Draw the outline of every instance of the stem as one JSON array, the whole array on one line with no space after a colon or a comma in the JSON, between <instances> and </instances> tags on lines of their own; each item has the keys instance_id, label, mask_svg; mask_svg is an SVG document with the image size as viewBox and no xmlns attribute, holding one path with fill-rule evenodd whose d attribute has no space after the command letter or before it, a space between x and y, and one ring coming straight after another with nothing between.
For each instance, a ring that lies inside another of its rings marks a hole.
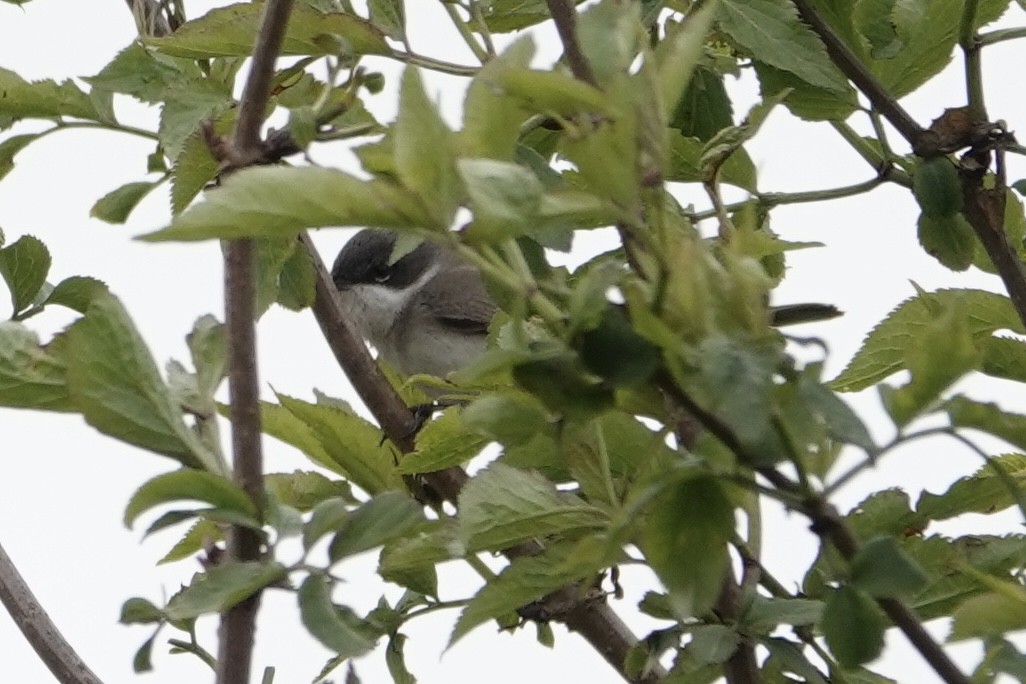
<instances>
[{"instance_id":1,"label":"stem","mask_svg":"<svg viewBox=\"0 0 1026 684\"><path fill-rule=\"evenodd\" d=\"M966 86L970 121L986 121L987 117L983 89L982 64L980 43L975 34L976 17L980 0L966 0L961 20L959 42L964 54Z\"/></svg>"},{"instance_id":2,"label":"stem","mask_svg":"<svg viewBox=\"0 0 1026 684\"><path fill-rule=\"evenodd\" d=\"M977 35L977 42L980 47L991 45L1001 42L1015 39L1026 38L1026 27L1015 27L1017 28L1001 29Z\"/></svg>"},{"instance_id":3,"label":"stem","mask_svg":"<svg viewBox=\"0 0 1026 684\"><path fill-rule=\"evenodd\" d=\"M251 239L231 241L225 245L225 292L229 390L232 418L233 478L262 512L265 501L255 334L254 246ZM261 136L261 127L270 92L270 84L292 6L292 0L267 0L253 54L249 75L242 94L238 119L230 144L229 171L263 161L265 149ZM256 619L261 595L258 591L222 614L219 636L218 664L216 680L218 684L248 684L250 677ZM232 525L228 537L228 555L234 561L254 561L261 557L261 538L259 531Z\"/></svg>"},{"instance_id":4,"label":"stem","mask_svg":"<svg viewBox=\"0 0 1026 684\"><path fill-rule=\"evenodd\" d=\"M60 633L20 574L5 550L0 545L0 601L35 652L60 684L102 684L101 680L95 675Z\"/></svg>"},{"instance_id":5,"label":"stem","mask_svg":"<svg viewBox=\"0 0 1026 684\"><path fill-rule=\"evenodd\" d=\"M470 0L470 11L471 17L479 32L486 51L490 58L497 55L495 48L490 32L481 9L481 3L477 0Z\"/></svg>"},{"instance_id":6,"label":"stem","mask_svg":"<svg viewBox=\"0 0 1026 684\"><path fill-rule=\"evenodd\" d=\"M771 208L776 206L824 201L857 195L870 191L888 181L880 177L876 177L856 184L831 189L786 193L757 193L750 199L698 212L686 212L685 214L692 222L720 216L720 212L734 212L754 200L762 206Z\"/></svg>"},{"instance_id":7,"label":"stem","mask_svg":"<svg viewBox=\"0 0 1026 684\"><path fill-rule=\"evenodd\" d=\"M120 124L115 124L102 122L80 121L72 122L58 121L55 127L42 132L40 136L48 134L58 130L77 128L88 128L127 133L155 141L159 141L159 137L157 133L137 127Z\"/></svg>"},{"instance_id":8,"label":"stem","mask_svg":"<svg viewBox=\"0 0 1026 684\"><path fill-rule=\"evenodd\" d=\"M452 75L474 77L479 71L481 67L461 65L436 59L431 57L408 51L393 50L388 56L399 61L409 64Z\"/></svg>"},{"instance_id":9,"label":"stem","mask_svg":"<svg viewBox=\"0 0 1026 684\"><path fill-rule=\"evenodd\" d=\"M462 19L452 3L443 1L443 5L453 24L457 29L463 39L478 60L483 64L489 60L489 55L485 49L480 45L467 25Z\"/></svg>"}]
</instances>

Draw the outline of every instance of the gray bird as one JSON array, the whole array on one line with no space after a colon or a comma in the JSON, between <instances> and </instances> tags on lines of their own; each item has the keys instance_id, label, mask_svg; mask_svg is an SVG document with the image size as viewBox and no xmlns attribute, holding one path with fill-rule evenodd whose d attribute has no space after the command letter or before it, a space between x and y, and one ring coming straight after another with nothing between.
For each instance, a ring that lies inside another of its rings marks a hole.
<instances>
[{"instance_id":1,"label":"gray bird","mask_svg":"<svg viewBox=\"0 0 1026 684\"><path fill-rule=\"evenodd\" d=\"M404 375L427 374L443 377L465 366L484 352L488 326L497 308L486 291L480 273L450 250L426 241L393 263L389 263L396 240L396 233L366 228L347 242L334 262L332 276L347 312L360 334L378 350L383 359Z\"/></svg>"},{"instance_id":2,"label":"gray bird","mask_svg":"<svg viewBox=\"0 0 1026 684\"><path fill-rule=\"evenodd\" d=\"M467 365L484 352L488 326L497 308L487 292L479 272L455 253L427 240L393 263L389 264L397 235L387 230L365 229L356 234L343 248L334 262L332 276L348 314L360 334L378 350L384 360L405 375L428 374L443 377ZM797 304L773 308L771 315L776 326L822 320L838 316L841 312L831 305L815 304Z\"/></svg>"}]
</instances>

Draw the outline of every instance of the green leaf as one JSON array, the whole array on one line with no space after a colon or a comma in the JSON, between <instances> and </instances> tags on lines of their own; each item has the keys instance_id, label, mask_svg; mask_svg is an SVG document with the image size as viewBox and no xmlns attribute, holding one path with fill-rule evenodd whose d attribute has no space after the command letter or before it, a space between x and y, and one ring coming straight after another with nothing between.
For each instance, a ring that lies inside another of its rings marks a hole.
<instances>
[{"instance_id":1,"label":"green leaf","mask_svg":"<svg viewBox=\"0 0 1026 684\"><path fill-rule=\"evenodd\" d=\"M425 520L421 506L403 492L392 491L380 494L349 513L342 522L329 548L329 557L333 563L347 557L379 546L392 539L402 536Z\"/></svg>"},{"instance_id":2,"label":"green leaf","mask_svg":"<svg viewBox=\"0 0 1026 684\"><path fill-rule=\"evenodd\" d=\"M603 552L604 543L597 539L587 538L576 544L559 544L549 547L540 555L515 558L498 576L488 582L471 600L463 610L455 624L449 642L449 648L474 628L488 620L503 616L597 571L610 561Z\"/></svg>"},{"instance_id":3,"label":"green leaf","mask_svg":"<svg viewBox=\"0 0 1026 684\"><path fill-rule=\"evenodd\" d=\"M696 67L705 50L706 38L712 25L718 14L718 2L708 2L702 4L697 10L688 13L687 20L669 27L665 36L654 51L658 82L658 88L665 122L677 108L682 96L689 84Z\"/></svg>"},{"instance_id":4,"label":"green leaf","mask_svg":"<svg viewBox=\"0 0 1026 684\"><path fill-rule=\"evenodd\" d=\"M843 586L830 594L826 604L820 626L830 649L843 667L849 669L876 658L882 650L884 643L884 630L887 622L873 601L865 594L849 586Z\"/></svg>"},{"instance_id":5,"label":"green leaf","mask_svg":"<svg viewBox=\"0 0 1026 684\"><path fill-rule=\"evenodd\" d=\"M691 631L692 638L688 645L689 649L696 655L696 661L702 664L723 664L735 653L742 639L735 628L725 625L712 624L699 626Z\"/></svg>"},{"instance_id":6,"label":"green leaf","mask_svg":"<svg viewBox=\"0 0 1026 684\"><path fill-rule=\"evenodd\" d=\"M163 564L184 559L205 550L212 544L224 540L223 527L205 518L196 521L175 545L159 560L157 564Z\"/></svg>"},{"instance_id":7,"label":"green leaf","mask_svg":"<svg viewBox=\"0 0 1026 684\"><path fill-rule=\"evenodd\" d=\"M28 308L40 293L45 283L51 264L51 259L49 251L43 242L31 235L24 235L13 243L0 249L0 274L9 289L13 312L17 314Z\"/></svg>"},{"instance_id":8,"label":"green leaf","mask_svg":"<svg viewBox=\"0 0 1026 684\"><path fill-rule=\"evenodd\" d=\"M19 323L0 322L0 406L19 408L31 408L55 411L75 411L67 386L66 365L60 353L60 343L44 346L40 344L37 335Z\"/></svg>"},{"instance_id":9,"label":"green leaf","mask_svg":"<svg viewBox=\"0 0 1026 684\"><path fill-rule=\"evenodd\" d=\"M185 23L170 36L145 39L145 43L167 54L193 59L203 59L220 56L234 56L247 57L251 55L263 8L260 4L240 3L211 10L199 18ZM369 22L349 13L322 13L305 4L298 4L291 12L281 51L282 55L335 55L341 52L358 55L389 54L390 50L382 32Z\"/></svg>"},{"instance_id":10,"label":"green leaf","mask_svg":"<svg viewBox=\"0 0 1026 684\"><path fill-rule=\"evenodd\" d=\"M914 0L895 3L894 10L890 17L903 48L892 57L885 59L865 59L868 65L887 91L897 98L901 98L917 89L937 74L948 64L957 41L964 5L963 0ZM990 3L982 2L981 10Z\"/></svg>"},{"instance_id":11,"label":"green leaf","mask_svg":"<svg viewBox=\"0 0 1026 684\"><path fill-rule=\"evenodd\" d=\"M175 156L171 172L171 211L176 216L186 209L202 190L217 176L218 164L212 155L201 130L195 130L183 141L179 153ZM221 128L229 121L234 122L234 111L229 114L223 114L216 119L214 126L215 133L224 134Z\"/></svg>"},{"instance_id":12,"label":"green leaf","mask_svg":"<svg viewBox=\"0 0 1026 684\"><path fill-rule=\"evenodd\" d=\"M416 684L417 680L409 671L406 665L403 652L404 645L407 638L404 634L398 632L390 636L390 638L385 653L386 665L393 680L394 684ZM372 4L375 0L371 0Z\"/></svg>"},{"instance_id":13,"label":"green leaf","mask_svg":"<svg viewBox=\"0 0 1026 684\"><path fill-rule=\"evenodd\" d=\"M952 161L946 157L937 157L917 162L913 175L913 193L925 216L933 218L944 218L953 216L962 210L964 200L959 176Z\"/></svg>"},{"instance_id":14,"label":"green leaf","mask_svg":"<svg viewBox=\"0 0 1026 684\"><path fill-rule=\"evenodd\" d=\"M267 561L230 562L211 568L205 573L195 575L192 582L169 600L165 613L171 621L192 619L205 614L222 612L234 606L264 588L286 578L286 569L280 563Z\"/></svg>"},{"instance_id":15,"label":"green leaf","mask_svg":"<svg viewBox=\"0 0 1026 684\"><path fill-rule=\"evenodd\" d=\"M440 417L425 424L416 437L416 449L413 453L403 456L399 463L399 472L406 474L426 473L460 465L475 456L488 444L489 440L469 432L462 419L460 411L449 410Z\"/></svg>"},{"instance_id":16,"label":"green leaf","mask_svg":"<svg viewBox=\"0 0 1026 684\"><path fill-rule=\"evenodd\" d=\"M237 512L252 519L257 517L258 511L255 505L242 489L224 477L212 473L195 470L178 470L158 476L146 482L131 497L126 507L123 523L130 528L140 514L158 505L173 501L192 500L207 502L216 507Z\"/></svg>"},{"instance_id":17,"label":"green leaf","mask_svg":"<svg viewBox=\"0 0 1026 684\"><path fill-rule=\"evenodd\" d=\"M952 427L959 428L973 428L990 434L1026 451L1026 415L1003 411L997 404L978 402L962 396L955 396L945 404Z\"/></svg>"},{"instance_id":18,"label":"green leaf","mask_svg":"<svg viewBox=\"0 0 1026 684\"><path fill-rule=\"evenodd\" d=\"M616 387L636 387L647 382L660 365L662 358L659 348L640 336L633 328L622 308L608 307L596 326L579 334L577 345L582 362L586 368Z\"/></svg>"},{"instance_id":19,"label":"green leaf","mask_svg":"<svg viewBox=\"0 0 1026 684\"><path fill-rule=\"evenodd\" d=\"M770 634L778 625L785 624L795 626L811 625L817 623L820 619L824 609L823 601L804 599L767 598L757 594L753 599L751 604L742 616L741 621L743 625L759 633Z\"/></svg>"},{"instance_id":20,"label":"green leaf","mask_svg":"<svg viewBox=\"0 0 1026 684\"><path fill-rule=\"evenodd\" d=\"M316 271L308 251L300 244L296 242L289 256L282 265L278 275L278 285L277 302L289 310L298 311L311 306L315 300Z\"/></svg>"},{"instance_id":21,"label":"green leaf","mask_svg":"<svg viewBox=\"0 0 1026 684\"><path fill-rule=\"evenodd\" d=\"M149 49L136 41L124 49L95 76L84 78L95 90L115 92L130 95L144 102L156 104L162 101L171 86L184 80L201 77L201 72L188 62L157 58Z\"/></svg>"},{"instance_id":22,"label":"green leaf","mask_svg":"<svg viewBox=\"0 0 1026 684\"><path fill-rule=\"evenodd\" d=\"M184 423L180 409L174 402L147 348L120 302L114 296L98 295L91 303L85 316L70 327L65 335L68 388L75 405L89 424L104 433L126 442L172 458L187 466L204 468L213 472L223 471L218 457L207 449Z\"/></svg>"},{"instance_id":23,"label":"green leaf","mask_svg":"<svg viewBox=\"0 0 1026 684\"><path fill-rule=\"evenodd\" d=\"M22 134L8 137L0 143L0 179L4 178L14 167L14 158L20 151L40 137L40 134Z\"/></svg>"},{"instance_id":24,"label":"green leaf","mask_svg":"<svg viewBox=\"0 0 1026 684\"><path fill-rule=\"evenodd\" d=\"M158 633L154 632L139 648L133 658L133 672L139 673L152 671L152 649Z\"/></svg>"},{"instance_id":25,"label":"green leaf","mask_svg":"<svg viewBox=\"0 0 1026 684\"><path fill-rule=\"evenodd\" d=\"M591 5L579 13L576 23L577 35L581 49L595 79L600 87L611 86L627 73L639 49L640 10L638 3L623 3L606 0Z\"/></svg>"},{"instance_id":26,"label":"green leaf","mask_svg":"<svg viewBox=\"0 0 1026 684\"><path fill-rule=\"evenodd\" d=\"M331 591L327 579L322 576L310 574L304 581L299 589L298 596L301 620L308 631L324 645L336 652L341 660L361 655L373 649L378 636L370 630L368 625L360 620L349 610L336 605L331 600Z\"/></svg>"},{"instance_id":27,"label":"green leaf","mask_svg":"<svg viewBox=\"0 0 1026 684\"><path fill-rule=\"evenodd\" d=\"M718 16L720 28L735 41L747 49L761 61L794 74L812 85L838 92L846 90L846 80L830 60L822 43L807 25L799 20L795 7L785 0L722 0Z\"/></svg>"},{"instance_id":28,"label":"green leaf","mask_svg":"<svg viewBox=\"0 0 1026 684\"><path fill-rule=\"evenodd\" d=\"M916 505L917 511L933 520L944 520L967 513L979 513L988 514L998 512L1016 504L1018 498L1022 497L1022 489L1016 493L1009 491L1009 485L996 473L996 468L1002 469L1019 488L1026 486L1026 455L1018 454L1005 454L991 459L992 465L985 465L971 476L959 478L943 494L933 494L927 491L922 492Z\"/></svg>"},{"instance_id":29,"label":"green leaf","mask_svg":"<svg viewBox=\"0 0 1026 684\"><path fill-rule=\"evenodd\" d=\"M733 105L726 90L723 75L703 65L698 65L694 71L687 87L684 91L671 117L670 127L676 129L686 138L697 138L701 141L706 141L719 131L734 124L733 117Z\"/></svg>"},{"instance_id":30,"label":"green leaf","mask_svg":"<svg viewBox=\"0 0 1026 684\"><path fill-rule=\"evenodd\" d=\"M135 597L127 600L123 603L119 619L119 623L124 625L133 624L149 624L161 622L164 618L163 612L151 602L143 598Z\"/></svg>"},{"instance_id":31,"label":"green leaf","mask_svg":"<svg viewBox=\"0 0 1026 684\"><path fill-rule=\"evenodd\" d=\"M753 63L760 85L760 92L764 99L775 97L783 91L789 91L783 99L783 104L796 116L808 121L844 121L856 111L859 105L855 89L846 83L842 92L813 85L791 72L779 69L756 59Z\"/></svg>"},{"instance_id":32,"label":"green leaf","mask_svg":"<svg viewBox=\"0 0 1026 684\"><path fill-rule=\"evenodd\" d=\"M71 276L57 284L45 300L46 305L54 304L63 306L80 313L85 313L94 299L109 295L109 291L105 283L94 278L83 276Z\"/></svg>"},{"instance_id":33,"label":"green leaf","mask_svg":"<svg viewBox=\"0 0 1026 684\"><path fill-rule=\"evenodd\" d=\"M977 247L977 239L971 226L962 214L943 217L929 216L925 212L919 216L917 224L917 235L920 243L924 250L946 267L956 272L965 271L972 265Z\"/></svg>"},{"instance_id":34,"label":"green leaf","mask_svg":"<svg viewBox=\"0 0 1026 684\"><path fill-rule=\"evenodd\" d=\"M538 401L529 395L511 390L498 394L489 393L475 400L461 412L461 418L466 425L485 437L505 445L521 444L530 441L536 434L550 432L552 428L548 415Z\"/></svg>"},{"instance_id":35,"label":"green leaf","mask_svg":"<svg viewBox=\"0 0 1026 684\"><path fill-rule=\"evenodd\" d=\"M607 517L602 511L569 494L558 492L553 483L537 474L519 470L500 463L494 463L473 477L463 489L459 498L459 513L460 537L469 550L500 550L527 539L603 527L607 522Z\"/></svg>"},{"instance_id":36,"label":"green leaf","mask_svg":"<svg viewBox=\"0 0 1026 684\"><path fill-rule=\"evenodd\" d=\"M435 565L462 556L464 549L458 538L458 529L454 519L447 519L428 522L415 528L408 534L385 543L379 558L378 572L384 580L406 586L425 595L437 596L438 591Z\"/></svg>"},{"instance_id":37,"label":"green leaf","mask_svg":"<svg viewBox=\"0 0 1026 684\"><path fill-rule=\"evenodd\" d=\"M671 600L680 615L699 615L712 607L720 593L728 562L727 545L734 532L734 509L720 483L712 477L699 477L671 484L650 510L640 540L640 546L651 566L670 593Z\"/></svg>"},{"instance_id":38,"label":"green leaf","mask_svg":"<svg viewBox=\"0 0 1026 684\"><path fill-rule=\"evenodd\" d=\"M30 83L14 72L0 67L0 117L9 117L14 119L68 117L91 120L101 120L101 116L89 96L70 80L59 83L49 79Z\"/></svg>"},{"instance_id":39,"label":"green leaf","mask_svg":"<svg viewBox=\"0 0 1026 684\"><path fill-rule=\"evenodd\" d=\"M981 364L979 370L984 373L998 378L1007 379L1019 382L1026 382L1026 343L1010 337L995 336L981 341L980 345L982 356Z\"/></svg>"},{"instance_id":40,"label":"green leaf","mask_svg":"<svg viewBox=\"0 0 1026 684\"><path fill-rule=\"evenodd\" d=\"M968 599L954 610L949 641L957 641L975 637L1000 637L1010 632L1026 628L1026 590L1017 583L993 580L996 590Z\"/></svg>"},{"instance_id":41,"label":"green leaf","mask_svg":"<svg viewBox=\"0 0 1026 684\"><path fill-rule=\"evenodd\" d=\"M455 165L455 138L426 94L418 69L408 66L403 75L399 100L399 113L393 128L394 155L397 174L403 185L414 193L428 212L431 227L440 230L448 229L454 218L461 192Z\"/></svg>"},{"instance_id":42,"label":"green leaf","mask_svg":"<svg viewBox=\"0 0 1026 684\"><path fill-rule=\"evenodd\" d=\"M318 472L296 470L290 473L271 473L264 476L266 490L278 501L302 512L310 511L323 502L338 497L346 501L353 501L353 496L349 483L330 479Z\"/></svg>"},{"instance_id":43,"label":"green leaf","mask_svg":"<svg viewBox=\"0 0 1026 684\"><path fill-rule=\"evenodd\" d=\"M292 167L264 166L248 168L231 175L222 186L207 193L204 201L178 215L169 227L140 237L146 241L225 239L292 236L307 227L340 226L359 226L394 228L422 226L427 218L416 197L404 189L390 182L377 180L363 181L342 172L318 167Z\"/></svg>"},{"instance_id":44,"label":"green leaf","mask_svg":"<svg viewBox=\"0 0 1026 684\"><path fill-rule=\"evenodd\" d=\"M911 344L906 350L906 365L911 373L911 382L896 390L883 392L885 406L897 424L904 425L934 403L942 392L965 374L979 365L981 355L975 345L970 329L969 315L959 300L942 303L933 313L933 318L924 328L915 330Z\"/></svg>"},{"instance_id":45,"label":"green leaf","mask_svg":"<svg viewBox=\"0 0 1026 684\"><path fill-rule=\"evenodd\" d=\"M522 105L537 113L570 117L583 113L610 115L614 114L606 95L600 90L567 74L559 72L535 70L511 67L496 74L495 79L497 85L506 93L520 100Z\"/></svg>"},{"instance_id":46,"label":"green leaf","mask_svg":"<svg viewBox=\"0 0 1026 684\"><path fill-rule=\"evenodd\" d=\"M357 415L326 404L312 404L283 395L278 395L279 400L286 409L308 427L326 460L363 490L373 495L389 490L405 490L395 464L395 455L390 448L381 444L381 431ZM294 435L306 445L308 438Z\"/></svg>"},{"instance_id":47,"label":"green leaf","mask_svg":"<svg viewBox=\"0 0 1026 684\"><path fill-rule=\"evenodd\" d=\"M160 144L170 158L176 160L182 152L190 136L200 133L204 122L233 117L235 113L229 113L236 105L230 87L209 79L198 78L178 83L167 92L165 105L161 108L158 133Z\"/></svg>"},{"instance_id":48,"label":"green leaf","mask_svg":"<svg viewBox=\"0 0 1026 684\"><path fill-rule=\"evenodd\" d=\"M406 21L404 0L368 0L369 19L371 23L389 37L398 41L405 41L406 31Z\"/></svg>"},{"instance_id":49,"label":"green leaf","mask_svg":"<svg viewBox=\"0 0 1026 684\"><path fill-rule=\"evenodd\" d=\"M928 579L922 568L900 548L894 538L887 536L881 536L870 540L861 548L851 563L851 585L875 597L895 598L912 595L926 586Z\"/></svg>"},{"instance_id":50,"label":"green leaf","mask_svg":"<svg viewBox=\"0 0 1026 684\"><path fill-rule=\"evenodd\" d=\"M825 426L828 434L833 439L843 443L856 445L869 452L874 452L877 447L866 426L852 408L832 391L806 372L801 377L798 384L798 391Z\"/></svg>"},{"instance_id":51,"label":"green leaf","mask_svg":"<svg viewBox=\"0 0 1026 684\"><path fill-rule=\"evenodd\" d=\"M712 401L706 408L714 413L729 425L743 444L754 446L762 444L771 430L771 395L774 385L772 378L780 362L780 351L775 342L756 344L717 334L704 339L700 345L698 363L701 370L702 379Z\"/></svg>"},{"instance_id":52,"label":"green leaf","mask_svg":"<svg viewBox=\"0 0 1026 684\"><path fill-rule=\"evenodd\" d=\"M90 210L90 216L112 224L122 224L126 222L129 215L141 200L154 188L160 183L156 182L143 181L126 184L112 191L97 201Z\"/></svg>"},{"instance_id":53,"label":"green leaf","mask_svg":"<svg viewBox=\"0 0 1026 684\"><path fill-rule=\"evenodd\" d=\"M487 159L461 159L456 166L468 193L474 221L464 230L469 240L488 242L498 242L527 234L534 225L544 189L541 183L531 171L517 164Z\"/></svg>"},{"instance_id":54,"label":"green leaf","mask_svg":"<svg viewBox=\"0 0 1026 684\"><path fill-rule=\"evenodd\" d=\"M858 391L874 384L905 367L906 352L913 344L918 334L932 322L938 310L958 302L969 314L969 329L974 340L987 339L995 330L1006 329L1021 333L1026 333L1008 297L986 291L970 289L944 289L905 300L868 334L859 350L841 374L829 383L833 389L844 392Z\"/></svg>"},{"instance_id":55,"label":"green leaf","mask_svg":"<svg viewBox=\"0 0 1026 684\"><path fill-rule=\"evenodd\" d=\"M707 143L697 138L687 137L670 132L670 162L666 180L680 182L703 182L707 180L706 173L702 168L701 159ZM731 184L752 192L756 192L756 171L754 163L744 149L740 148L728 157L719 169L721 181Z\"/></svg>"},{"instance_id":56,"label":"green leaf","mask_svg":"<svg viewBox=\"0 0 1026 684\"><path fill-rule=\"evenodd\" d=\"M461 153L469 157L490 158L508 161L513 159L521 124L528 118L530 111L518 100L506 93L498 83L502 73L510 69L528 69L535 50L533 41L530 36L524 36L513 43L497 57L487 62L473 79L468 87L464 103L463 128L458 135Z\"/></svg>"}]
</instances>

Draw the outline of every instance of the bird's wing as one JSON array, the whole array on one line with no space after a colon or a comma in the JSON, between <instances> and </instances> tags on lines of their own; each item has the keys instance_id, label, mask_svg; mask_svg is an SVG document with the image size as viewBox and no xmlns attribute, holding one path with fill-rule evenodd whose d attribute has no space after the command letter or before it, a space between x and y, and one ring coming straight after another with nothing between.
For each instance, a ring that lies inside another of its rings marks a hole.
<instances>
[{"instance_id":1,"label":"bird's wing","mask_svg":"<svg viewBox=\"0 0 1026 684\"><path fill-rule=\"evenodd\" d=\"M461 262L453 265L445 265L445 278L435 277L424 286L417 298L420 305L429 311L437 321L449 328L468 334L486 334L490 322L497 309L493 301L486 291L481 275L473 266Z\"/></svg>"}]
</instances>

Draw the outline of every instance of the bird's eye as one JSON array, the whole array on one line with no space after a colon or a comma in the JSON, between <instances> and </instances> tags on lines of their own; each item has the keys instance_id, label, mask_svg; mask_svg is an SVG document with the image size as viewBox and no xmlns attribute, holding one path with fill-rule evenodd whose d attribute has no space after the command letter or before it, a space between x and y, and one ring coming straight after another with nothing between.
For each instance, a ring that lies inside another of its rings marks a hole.
<instances>
[{"instance_id":1,"label":"bird's eye","mask_svg":"<svg viewBox=\"0 0 1026 684\"><path fill-rule=\"evenodd\" d=\"M375 270L372 275L373 279L376 283L383 284L390 280L392 274L389 269L382 267Z\"/></svg>"}]
</instances>

